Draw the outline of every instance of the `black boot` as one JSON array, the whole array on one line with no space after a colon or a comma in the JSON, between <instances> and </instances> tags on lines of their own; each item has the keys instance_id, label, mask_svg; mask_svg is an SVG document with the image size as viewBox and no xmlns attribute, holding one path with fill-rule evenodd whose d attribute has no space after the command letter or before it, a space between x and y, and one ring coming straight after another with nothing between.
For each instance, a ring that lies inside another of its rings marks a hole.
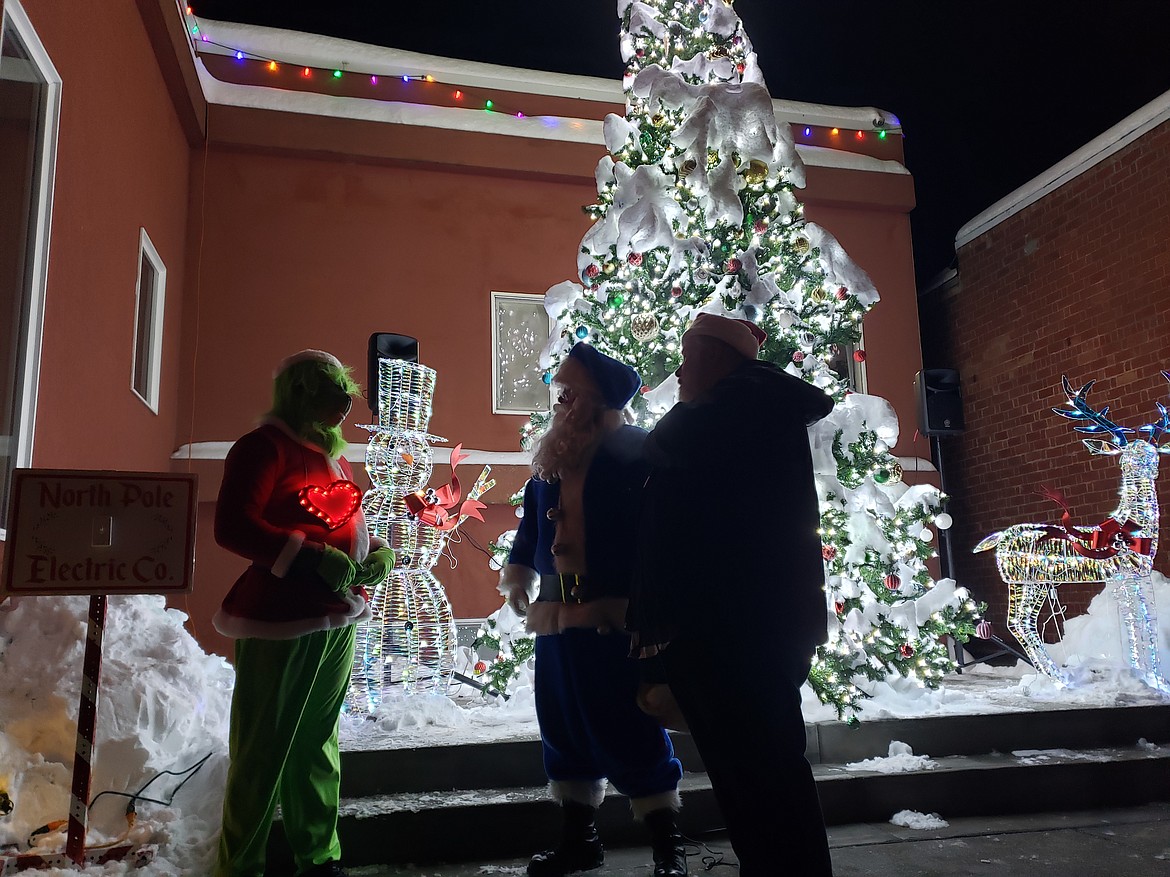
<instances>
[{"instance_id":1,"label":"black boot","mask_svg":"<svg viewBox=\"0 0 1170 877\"><path fill-rule=\"evenodd\" d=\"M569 874L596 869L602 866L604 859L604 851L594 823L595 808L578 802L566 800L562 805L563 816L562 839L557 848L533 855L527 870L529 877L562 877Z\"/></svg>"},{"instance_id":2,"label":"black boot","mask_svg":"<svg viewBox=\"0 0 1170 877\"><path fill-rule=\"evenodd\" d=\"M674 812L670 809L659 809L646 814L644 821L650 833L654 865L652 877L683 877L687 874L686 855L684 839L676 825Z\"/></svg>"}]
</instances>

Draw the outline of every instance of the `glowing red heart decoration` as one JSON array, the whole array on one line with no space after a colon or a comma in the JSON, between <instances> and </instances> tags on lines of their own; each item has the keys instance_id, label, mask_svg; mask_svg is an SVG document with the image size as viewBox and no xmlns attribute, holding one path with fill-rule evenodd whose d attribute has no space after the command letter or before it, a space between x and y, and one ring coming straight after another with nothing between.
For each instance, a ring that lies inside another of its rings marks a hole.
<instances>
[{"instance_id":1,"label":"glowing red heart decoration","mask_svg":"<svg viewBox=\"0 0 1170 877\"><path fill-rule=\"evenodd\" d=\"M315 485L302 488L298 495L300 503L307 511L321 519L330 530L334 530L346 523L360 507L362 496L360 488L355 484L347 480L337 480L323 488Z\"/></svg>"}]
</instances>

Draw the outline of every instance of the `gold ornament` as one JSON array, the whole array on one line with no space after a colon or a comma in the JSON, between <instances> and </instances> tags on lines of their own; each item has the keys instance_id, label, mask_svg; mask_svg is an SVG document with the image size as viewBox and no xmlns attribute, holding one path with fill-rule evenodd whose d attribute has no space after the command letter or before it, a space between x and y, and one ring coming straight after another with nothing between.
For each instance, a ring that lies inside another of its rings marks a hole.
<instances>
[{"instance_id":1,"label":"gold ornament","mask_svg":"<svg viewBox=\"0 0 1170 877\"><path fill-rule=\"evenodd\" d=\"M794 250L800 255L807 254L811 248L810 243L807 238L799 237L794 240L793 245Z\"/></svg>"},{"instance_id":2,"label":"gold ornament","mask_svg":"<svg viewBox=\"0 0 1170 877\"><path fill-rule=\"evenodd\" d=\"M660 327L658 319L653 313L647 312L634 315L631 319L631 333L635 340L643 343L651 340L659 335Z\"/></svg>"},{"instance_id":3,"label":"gold ornament","mask_svg":"<svg viewBox=\"0 0 1170 877\"><path fill-rule=\"evenodd\" d=\"M687 159L679 168L679 179L685 179L697 169L697 161L693 159Z\"/></svg>"},{"instance_id":4,"label":"gold ornament","mask_svg":"<svg viewBox=\"0 0 1170 877\"><path fill-rule=\"evenodd\" d=\"M716 59L730 56L726 46L722 45L717 45L710 50L707 54L709 59Z\"/></svg>"},{"instance_id":5,"label":"gold ornament","mask_svg":"<svg viewBox=\"0 0 1170 877\"><path fill-rule=\"evenodd\" d=\"M708 160L708 167L711 168L717 166L720 160L720 156L718 150L712 148L708 150L707 158Z\"/></svg>"},{"instance_id":6,"label":"gold ornament","mask_svg":"<svg viewBox=\"0 0 1170 877\"><path fill-rule=\"evenodd\" d=\"M666 118L662 113L657 113L652 116L650 120L652 125L656 127L660 127L666 122Z\"/></svg>"},{"instance_id":7,"label":"gold ornament","mask_svg":"<svg viewBox=\"0 0 1170 877\"><path fill-rule=\"evenodd\" d=\"M903 467L897 462L892 462L889 467L889 484L894 484L901 483L903 479L904 473Z\"/></svg>"},{"instance_id":8,"label":"gold ornament","mask_svg":"<svg viewBox=\"0 0 1170 877\"><path fill-rule=\"evenodd\" d=\"M754 159L749 162L747 169L743 173L748 183L757 184L764 182L768 178L769 169L766 163L758 159Z\"/></svg>"},{"instance_id":9,"label":"gold ornament","mask_svg":"<svg viewBox=\"0 0 1170 877\"><path fill-rule=\"evenodd\" d=\"M810 292L809 296L812 301L817 304L822 303L827 300L827 292L821 287L816 287Z\"/></svg>"}]
</instances>

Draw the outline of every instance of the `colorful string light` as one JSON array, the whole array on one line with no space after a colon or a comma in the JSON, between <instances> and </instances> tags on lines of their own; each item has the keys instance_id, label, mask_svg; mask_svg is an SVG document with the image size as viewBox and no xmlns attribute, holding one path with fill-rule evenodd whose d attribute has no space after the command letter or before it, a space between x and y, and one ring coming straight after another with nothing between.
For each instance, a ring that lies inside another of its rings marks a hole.
<instances>
[{"instance_id":1,"label":"colorful string light","mask_svg":"<svg viewBox=\"0 0 1170 877\"><path fill-rule=\"evenodd\" d=\"M218 52L208 52L210 47L222 50L241 62L258 62L271 73L277 73L283 65L295 66L286 60L255 54L239 47L213 40L200 26L190 5L185 10L190 23L188 29L192 37L192 46L196 54L222 54ZM304 65L301 70L302 79L314 78L314 70L328 70L333 79L340 80L349 74L368 78L370 87L377 88L383 78L378 74L347 70L347 66L314 68ZM485 97L476 103L486 112L506 114L518 120L540 119L515 107L498 106L495 97ZM404 83L422 83L432 85L441 85L433 74L404 73L389 78L400 80ZM823 126L806 126L802 127L805 138L814 139ZM463 104L468 94L460 87L451 92L451 99ZM441 104L440 95L430 95L432 103ZM878 130L877 137L884 140L888 134L885 130ZM839 134L839 128L832 128L830 132L834 137ZM857 139L864 139L863 132L857 131ZM374 95L373 99L381 99Z\"/></svg>"}]
</instances>

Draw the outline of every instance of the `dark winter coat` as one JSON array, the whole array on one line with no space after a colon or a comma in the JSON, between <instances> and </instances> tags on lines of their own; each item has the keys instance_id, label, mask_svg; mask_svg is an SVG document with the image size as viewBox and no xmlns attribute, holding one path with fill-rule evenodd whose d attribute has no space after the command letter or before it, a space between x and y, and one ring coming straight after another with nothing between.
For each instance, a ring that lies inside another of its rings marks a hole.
<instances>
[{"instance_id":1,"label":"dark winter coat","mask_svg":"<svg viewBox=\"0 0 1170 877\"><path fill-rule=\"evenodd\" d=\"M795 657L809 658L828 635L817 498L807 428L827 415L834 405L829 395L767 362L747 361L698 401L678 404L663 417L646 441L645 455L653 469L644 490L640 529L640 554L627 624L641 646L660 644L691 634L770 648L784 647Z\"/></svg>"}]
</instances>

